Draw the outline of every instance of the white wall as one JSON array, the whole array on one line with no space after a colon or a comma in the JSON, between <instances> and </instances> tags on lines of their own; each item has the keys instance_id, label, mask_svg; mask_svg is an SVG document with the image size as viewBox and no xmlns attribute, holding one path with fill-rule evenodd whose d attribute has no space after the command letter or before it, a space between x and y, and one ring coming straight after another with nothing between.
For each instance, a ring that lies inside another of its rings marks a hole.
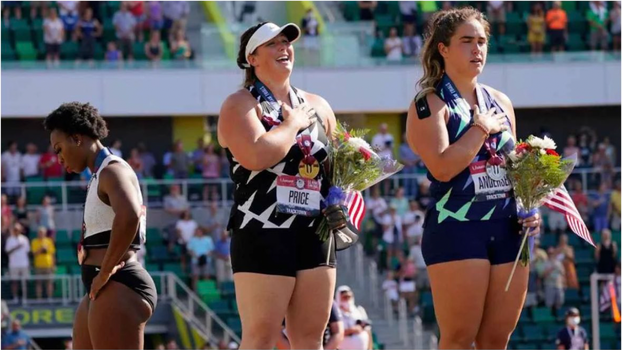
<instances>
[{"instance_id":1,"label":"white wall","mask_svg":"<svg viewBox=\"0 0 623 350\"><path fill-rule=\"evenodd\" d=\"M210 115L218 114L222 101L242 83L242 73L238 70L164 69L158 70L147 69L143 70L84 70L66 71L8 70L2 71L1 117L43 117L63 102L74 101L90 101L106 116ZM568 63L490 63L480 81L504 92L511 98L515 107L561 107L621 104L621 62L572 62ZM292 79L294 85L304 90L319 94L329 101L336 113L361 112L405 112L415 93L415 83L421 72L421 66L389 66L372 68L313 68L296 70Z\"/></svg>"}]
</instances>

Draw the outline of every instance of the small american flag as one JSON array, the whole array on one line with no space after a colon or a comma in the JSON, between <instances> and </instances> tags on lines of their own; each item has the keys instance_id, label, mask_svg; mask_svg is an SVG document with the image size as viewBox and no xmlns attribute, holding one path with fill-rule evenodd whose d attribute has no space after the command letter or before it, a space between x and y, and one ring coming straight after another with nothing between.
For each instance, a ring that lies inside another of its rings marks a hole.
<instances>
[{"instance_id":1,"label":"small american flag","mask_svg":"<svg viewBox=\"0 0 623 350\"><path fill-rule=\"evenodd\" d=\"M366 209L364 200L361 192L357 191L348 192L348 193L345 199L345 204L348 209L348 213L350 222L359 230L365 214Z\"/></svg>"},{"instance_id":2,"label":"small american flag","mask_svg":"<svg viewBox=\"0 0 623 350\"><path fill-rule=\"evenodd\" d=\"M549 196L545 200L544 205L555 211L565 215L566 220L571 230L580 237L593 246L595 246L590 233L567 190L563 185L558 188Z\"/></svg>"}]
</instances>

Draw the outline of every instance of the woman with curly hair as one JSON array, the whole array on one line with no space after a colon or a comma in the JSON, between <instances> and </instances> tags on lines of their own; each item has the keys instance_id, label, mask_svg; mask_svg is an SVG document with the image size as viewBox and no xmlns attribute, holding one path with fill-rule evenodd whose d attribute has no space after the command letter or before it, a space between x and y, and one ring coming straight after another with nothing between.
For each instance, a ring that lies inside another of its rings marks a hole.
<instances>
[{"instance_id":1,"label":"woman with curly hair","mask_svg":"<svg viewBox=\"0 0 623 350\"><path fill-rule=\"evenodd\" d=\"M110 349L114 348L143 349L144 327L156 307L157 293L153 280L137 259L137 252L145 236L145 209L137 176L127 162L111 153L100 141L107 136L108 130L105 122L94 107L87 103L72 102L63 104L45 118L44 126L50 133L50 142L61 163L68 172L81 173L87 166L93 174L89 182L85 204L82 231L78 252L78 261L82 268L82 279L87 292L76 311L73 333L74 347L81 349Z\"/></svg>"}]
</instances>

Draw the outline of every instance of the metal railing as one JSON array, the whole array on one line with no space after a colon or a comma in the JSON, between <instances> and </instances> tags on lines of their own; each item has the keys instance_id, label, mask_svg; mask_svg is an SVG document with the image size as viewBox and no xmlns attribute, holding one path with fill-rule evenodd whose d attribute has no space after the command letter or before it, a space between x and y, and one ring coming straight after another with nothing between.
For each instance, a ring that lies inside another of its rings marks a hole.
<instances>
[{"instance_id":1,"label":"metal railing","mask_svg":"<svg viewBox=\"0 0 623 350\"><path fill-rule=\"evenodd\" d=\"M591 313L593 346L592 349L597 350L601 350L600 335L600 300L599 300L601 293L599 282L602 281L612 281L616 278L614 274L605 274L593 273L590 277L591 299Z\"/></svg>"},{"instance_id":2,"label":"metal railing","mask_svg":"<svg viewBox=\"0 0 623 350\"><path fill-rule=\"evenodd\" d=\"M233 202L233 182L229 179L224 178L220 179L144 179L140 181L144 202L153 208L162 207L164 194L168 193L168 188L172 185L179 185L183 196L188 199L191 203L204 202L203 191L206 186L217 188L220 204L224 207L230 206ZM28 182L16 184L2 184L3 191L9 187L19 188L21 195L30 198L29 194L40 202L39 198L46 194L51 195L56 198L56 207L64 211L82 208L86 194L85 190L87 183L83 181L46 181L42 182ZM412 180L421 181L426 178L426 173L410 174L401 174L394 175L384 181L390 183L393 189L403 185L405 181ZM590 192L589 188L590 178L600 172L595 168L578 168L573 171L572 175L580 176L584 192ZM622 168L618 167L613 170L613 177L620 177ZM369 189L363 192L366 198L369 194ZM33 193L38 190L38 194Z\"/></svg>"}]
</instances>

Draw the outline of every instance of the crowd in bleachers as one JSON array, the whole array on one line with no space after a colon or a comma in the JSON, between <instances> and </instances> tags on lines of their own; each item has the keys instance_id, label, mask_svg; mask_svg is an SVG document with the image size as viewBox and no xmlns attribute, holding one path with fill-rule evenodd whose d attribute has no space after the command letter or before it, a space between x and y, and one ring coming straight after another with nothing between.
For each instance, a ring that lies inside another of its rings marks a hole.
<instances>
[{"instance_id":1,"label":"crowd in bleachers","mask_svg":"<svg viewBox=\"0 0 623 350\"><path fill-rule=\"evenodd\" d=\"M83 61L93 64L95 60L111 62L116 64L125 60L147 60L154 62L165 60L186 60L193 57L193 52L186 38L186 23L189 12L189 4L185 1L130 1L126 2L110 1L101 2L93 1L2 1L2 61L21 61L46 60L49 65L58 65L60 60Z\"/></svg>"},{"instance_id":2,"label":"crowd in bleachers","mask_svg":"<svg viewBox=\"0 0 623 350\"><path fill-rule=\"evenodd\" d=\"M422 35L432 14L439 10L465 6L471 6L483 12L491 24L490 53L510 53L531 52L537 54L547 51L562 51L609 50L621 52L621 5L620 1L495 1L365 1L352 2L346 1L341 3L346 21L373 21L375 26L375 37L371 45L371 56L380 58L385 57L391 61L399 61L404 58L417 57L422 47Z\"/></svg>"}]
</instances>

